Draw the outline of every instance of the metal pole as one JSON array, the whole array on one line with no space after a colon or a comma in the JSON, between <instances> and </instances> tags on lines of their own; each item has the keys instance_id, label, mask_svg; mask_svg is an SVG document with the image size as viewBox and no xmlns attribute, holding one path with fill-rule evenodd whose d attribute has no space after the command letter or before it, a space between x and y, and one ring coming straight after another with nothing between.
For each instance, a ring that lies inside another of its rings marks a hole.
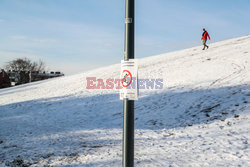
<instances>
[{"instance_id":1,"label":"metal pole","mask_svg":"<svg viewBox=\"0 0 250 167\"><path fill-rule=\"evenodd\" d=\"M123 167L133 167L134 165L134 100L132 100L124 99L123 104L123 111L124 115L123 122ZM134 59L134 0L126 0L126 4L125 23L125 45L124 60Z\"/></svg>"}]
</instances>

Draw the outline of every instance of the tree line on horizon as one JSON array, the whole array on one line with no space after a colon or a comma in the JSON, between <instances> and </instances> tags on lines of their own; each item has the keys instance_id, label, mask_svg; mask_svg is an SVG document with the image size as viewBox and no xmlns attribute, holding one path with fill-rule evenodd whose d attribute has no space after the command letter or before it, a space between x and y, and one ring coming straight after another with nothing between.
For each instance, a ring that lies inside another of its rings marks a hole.
<instances>
[{"instance_id":1,"label":"tree line on horizon","mask_svg":"<svg viewBox=\"0 0 250 167\"><path fill-rule=\"evenodd\" d=\"M50 74L47 73L46 68L45 62L41 60L37 61L33 61L27 58L17 58L11 61L10 61L5 64L4 69L1 69L0 74L0 88L4 88L8 87L27 83L46 79L61 76L65 75L59 72Z\"/></svg>"}]
</instances>

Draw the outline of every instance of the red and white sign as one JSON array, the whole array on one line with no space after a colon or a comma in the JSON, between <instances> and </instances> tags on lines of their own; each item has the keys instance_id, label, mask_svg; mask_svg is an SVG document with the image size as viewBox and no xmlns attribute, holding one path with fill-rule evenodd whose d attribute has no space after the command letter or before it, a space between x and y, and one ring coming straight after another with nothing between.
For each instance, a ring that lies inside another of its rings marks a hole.
<instances>
[{"instance_id":1,"label":"red and white sign","mask_svg":"<svg viewBox=\"0 0 250 167\"><path fill-rule=\"evenodd\" d=\"M123 70L122 73L122 78L123 76L121 83L122 81L122 86L125 87L129 87L127 86L131 85L133 78L131 72L127 70Z\"/></svg>"},{"instance_id":2,"label":"red and white sign","mask_svg":"<svg viewBox=\"0 0 250 167\"><path fill-rule=\"evenodd\" d=\"M126 98L130 100L138 100L138 87L137 83L138 75L138 71L137 60L135 59L130 59L127 61L122 60L121 63L121 77L120 77L122 84L122 88L120 91L120 98L122 101L125 97Z\"/></svg>"}]
</instances>

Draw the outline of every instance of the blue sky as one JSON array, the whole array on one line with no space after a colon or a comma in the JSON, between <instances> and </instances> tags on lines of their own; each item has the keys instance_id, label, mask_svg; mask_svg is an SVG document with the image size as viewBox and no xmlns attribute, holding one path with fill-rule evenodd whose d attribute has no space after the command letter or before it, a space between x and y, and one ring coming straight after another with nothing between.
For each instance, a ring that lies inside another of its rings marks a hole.
<instances>
[{"instance_id":1,"label":"blue sky","mask_svg":"<svg viewBox=\"0 0 250 167\"><path fill-rule=\"evenodd\" d=\"M123 60L125 0L0 0L0 67L3 67L5 63L15 58L22 57L28 57L35 61L40 59L44 61L50 70L59 70L67 74L72 74L81 72L98 67L115 63L119 63L122 58ZM192 0L135 0L136 4L136 57L140 58L199 45L202 44L200 40L203 26L207 29L211 37L211 42L221 41L226 39L248 35L250 34L250 0L212 0L208 1Z\"/></svg>"}]
</instances>

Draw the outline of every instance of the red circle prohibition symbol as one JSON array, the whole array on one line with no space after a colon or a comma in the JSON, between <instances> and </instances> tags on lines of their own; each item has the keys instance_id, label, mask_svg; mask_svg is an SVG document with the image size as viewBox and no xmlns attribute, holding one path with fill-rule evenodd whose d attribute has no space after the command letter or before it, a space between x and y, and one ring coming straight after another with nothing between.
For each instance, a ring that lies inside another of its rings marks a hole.
<instances>
[{"instance_id":1,"label":"red circle prohibition symbol","mask_svg":"<svg viewBox=\"0 0 250 167\"><path fill-rule=\"evenodd\" d=\"M123 70L123 74L125 72L129 73L122 79L122 86L124 87L128 87L132 82L132 73L131 75L130 71L126 70ZM126 85L124 85L124 82L127 77L129 77L130 75L131 79L130 82Z\"/></svg>"}]
</instances>

